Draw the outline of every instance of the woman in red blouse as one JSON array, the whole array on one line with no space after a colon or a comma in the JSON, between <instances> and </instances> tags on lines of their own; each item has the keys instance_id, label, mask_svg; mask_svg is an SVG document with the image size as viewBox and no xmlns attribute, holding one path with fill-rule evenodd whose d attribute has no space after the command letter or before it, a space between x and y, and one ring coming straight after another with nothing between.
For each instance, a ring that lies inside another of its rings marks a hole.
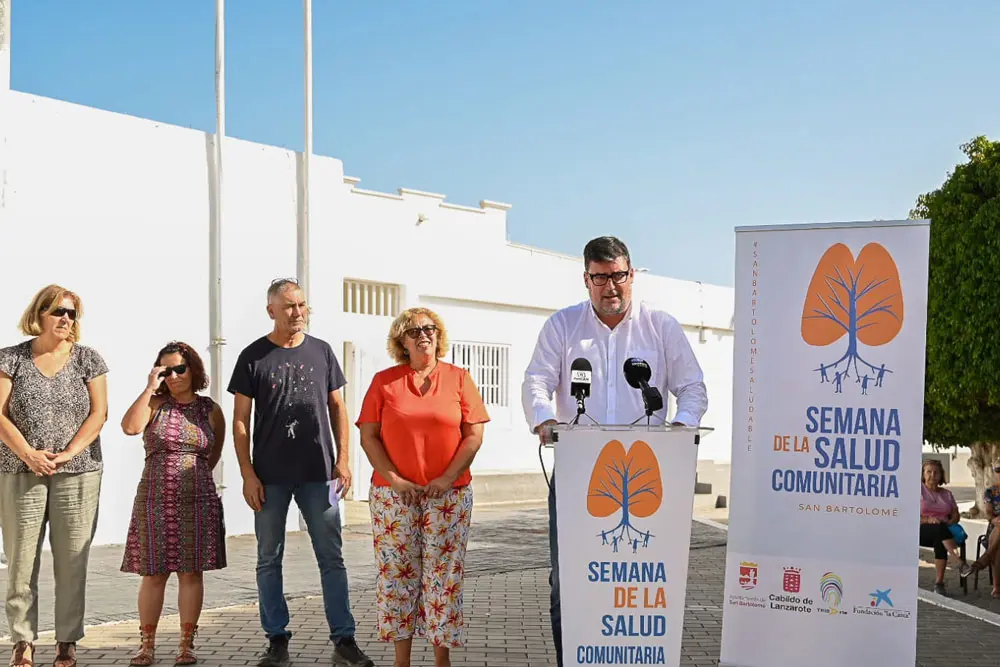
<instances>
[{"instance_id":1,"label":"woman in red blouse","mask_svg":"<svg viewBox=\"0 0 1000 667\"><path fill-rule=\"evenodd\" d=\"M366 394L357 423L361 433L361 443L374 469L369 501L377 569L376 591L380 639L395 642L395 667L408 667L413 636L427 637L434 645L436 667L450 667L450 648L464 646L463 595L464 560L473 504L470 466L482 442L484 424L490 420L481 397L468 371L441 360L447 350L447 333L439 316L426 308L413 308L399 315L391 326L387 347L398 364L376 374Z\"/></svg>"}]
</instances>

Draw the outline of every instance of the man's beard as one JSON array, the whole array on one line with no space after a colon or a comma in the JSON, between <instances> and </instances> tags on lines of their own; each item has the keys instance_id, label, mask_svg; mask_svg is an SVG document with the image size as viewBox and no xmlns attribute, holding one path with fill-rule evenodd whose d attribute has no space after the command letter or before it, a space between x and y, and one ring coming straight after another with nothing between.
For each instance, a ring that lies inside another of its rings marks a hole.
<instances>
[{"instance_id":1,"label":"man's beard","mask_svg":"<svg viewBox=\"0 0 1000 667\"><path fill-rule=\"evenodd\" d=\"M619 295L618 298L618 306L613 306L606 302L603 298L598 306L598 311L603 315L613 316L614 315L620 315L626 312L630 304Z\"/></svg>"}]
</instances>

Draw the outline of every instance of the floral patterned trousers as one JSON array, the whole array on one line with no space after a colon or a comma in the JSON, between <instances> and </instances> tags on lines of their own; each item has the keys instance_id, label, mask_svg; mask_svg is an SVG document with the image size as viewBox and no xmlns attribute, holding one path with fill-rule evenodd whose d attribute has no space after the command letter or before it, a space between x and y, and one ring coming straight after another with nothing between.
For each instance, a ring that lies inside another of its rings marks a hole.
<instances>
[{"instance_id":1,"label":"floral patterned trousers","mask_svg":"<svg viewBox=\"0 0 1000 667\"><path fill-rule=\"evenodd\" d=\"M372 519L374 549L377 569L376 598L380 640L397 641L415 637L427 638L435 646L456 648L464 645L463 593L464 563L472 512L473 496L471 486L454 488L438 499L422 498L417 504L408 505L389 487L371 486L369 502Z\"/></svg>"}]
</instances>

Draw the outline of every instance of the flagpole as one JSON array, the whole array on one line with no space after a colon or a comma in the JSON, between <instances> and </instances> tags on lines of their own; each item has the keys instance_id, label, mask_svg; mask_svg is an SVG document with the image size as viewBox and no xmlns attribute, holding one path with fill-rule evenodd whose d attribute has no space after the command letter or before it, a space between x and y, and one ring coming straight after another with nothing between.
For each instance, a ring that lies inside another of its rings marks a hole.
<instances>
[{"instance_id":1,"label":"flagpole","mask_svg":"<svg viewBox=\"0 0 1000 667\"><path fill-rule=\"evenodd\" d=\"M311 207L310 174L313 151L313 65L312 42L312 0L304 0L304 141L302 191L303 201L301 218L297 227L297 278L307 302L309 302L309 234Z\"/></svg>"},{"instance_id":2,"label":"flagpole","mask_svg":"<svg viewBox=\"0 0 1000 667\"><path fill-rule=\"evenodd\" d=\"M216 404L222 404L223 370L222 348L225 344L222 321L222 265L223 171L223 143L225 136L225 0L216 0L215 61L216 128L214 140L214 160L213 171L214 199L210 217L209 243L210 257L210 315L209 319L211 368L210 393ZM224 487L223 467L225 463L220 459L214 474L220 495Z\"/></svg>"}]
</instances>

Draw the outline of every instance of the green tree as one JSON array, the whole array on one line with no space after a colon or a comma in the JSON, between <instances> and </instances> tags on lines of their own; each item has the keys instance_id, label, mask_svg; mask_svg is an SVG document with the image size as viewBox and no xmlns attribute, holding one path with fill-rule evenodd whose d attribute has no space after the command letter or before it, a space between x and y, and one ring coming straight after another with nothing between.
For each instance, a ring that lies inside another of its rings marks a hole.
<instances>
[{"instance_id":1,"label":"green tree","mask_svg":"<svg viewBox=\"0 0 1000 667\"><path fill-rule=\"evenodd\" d=\"M939 189L919 196L910 217L930 220L929 276L924 435L928 443L944 448L967 446L971 449L969 467L976 484L977 504L970 515L977 516L983 511L982 490L995 479L991 466L1000 454L1000 144L979 136L960 148L968 160L956 166Z\"/></svg>"}]
</instances>

